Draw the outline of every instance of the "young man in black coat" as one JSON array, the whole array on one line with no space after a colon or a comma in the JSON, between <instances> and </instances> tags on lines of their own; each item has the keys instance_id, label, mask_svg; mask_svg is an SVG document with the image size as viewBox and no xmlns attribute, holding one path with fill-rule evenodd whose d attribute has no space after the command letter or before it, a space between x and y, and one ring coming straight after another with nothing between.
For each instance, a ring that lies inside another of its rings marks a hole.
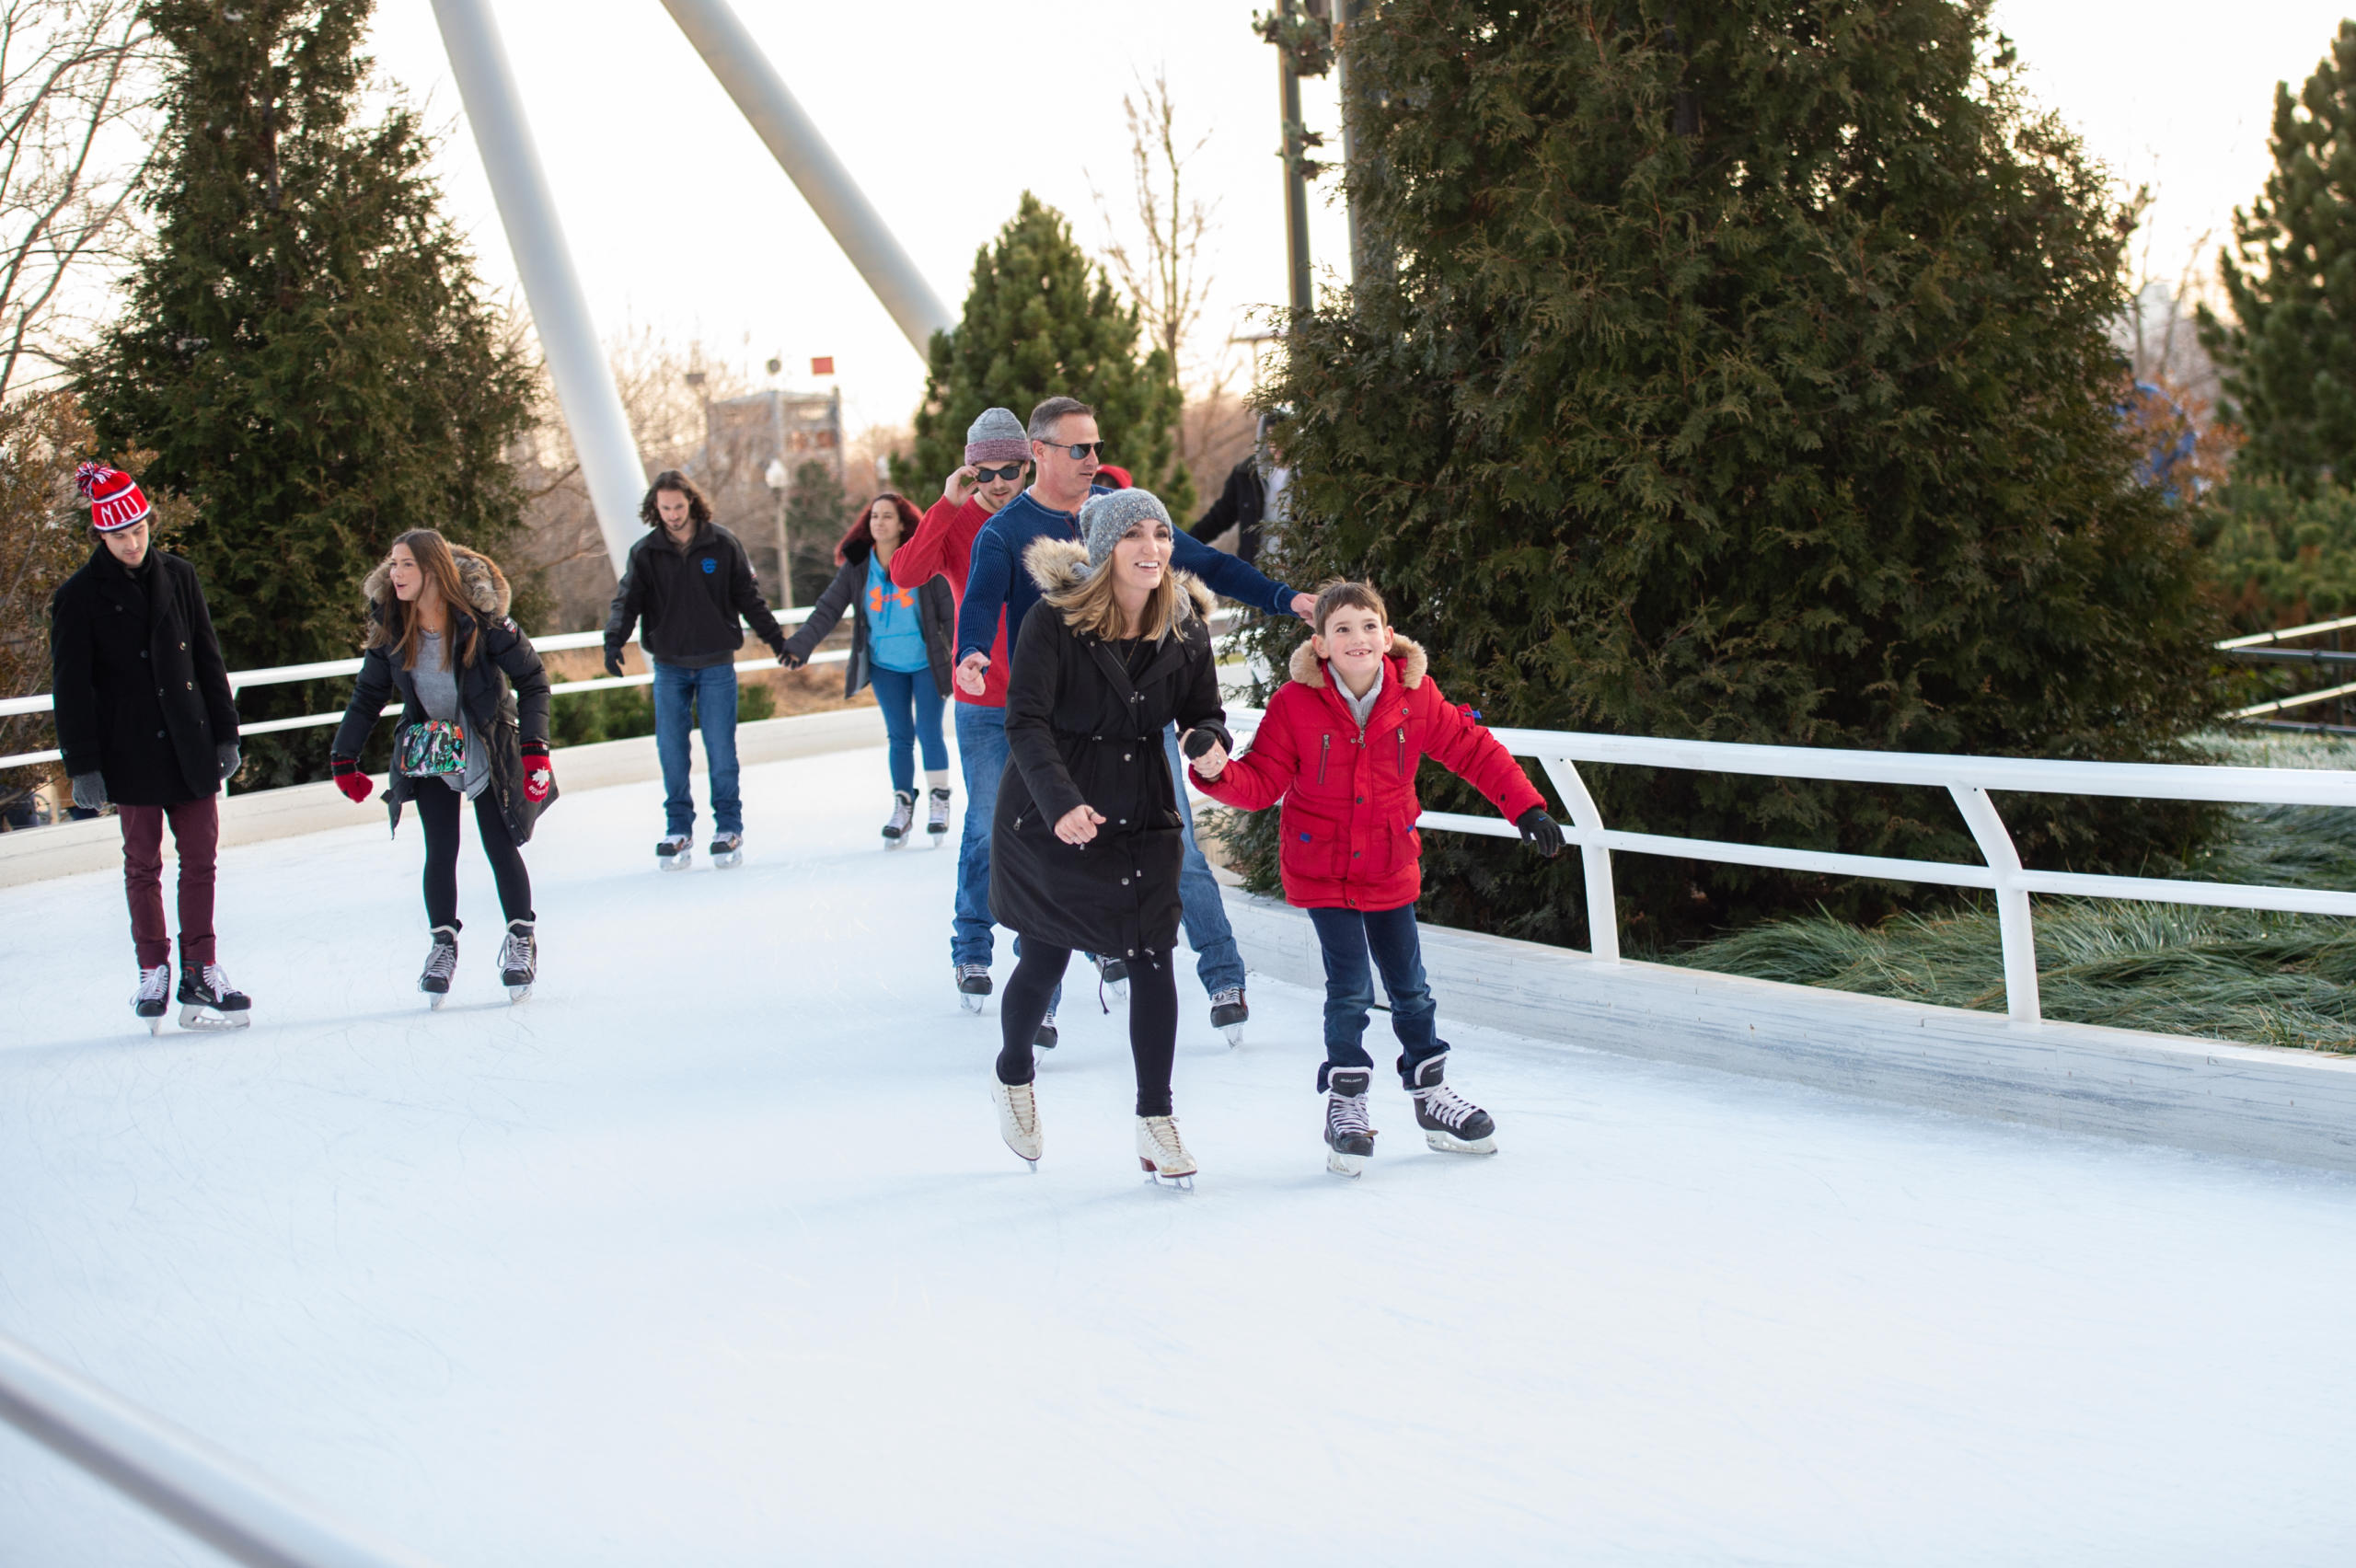
<instances>
[{"instance_id":1,"label":"young man in black coat","mask_svg":"<svg viewBox=\"0 0 2356 1568\"><path fill-rule=\"evenodd\" d=\"M187 561L150 548L151 509L129 475L97 464L83 464L76 476L98 542L88 563L59 588L51 604L55 721L75 804L87 810L115 803L123 837L126 889L141 977L133 1000L135 1014L159 1032L170 992L170 940L161 887L161 832L168 821L178 853L181 973L178 994L184 1028L241 1027L249 1021L250 999L233 986L216 961L214 911L220 786L240 765L238 727L227 674L196 571Z\"/></svg>"},{"instance_id":2,"label":"young man in black coat","mask_svg":"<svg viewBox=\"0 0 2356 1568\"><path fill-rule=\"evenodd\" d=\"M787 664L784 636L761 594L754 568L736 536L713 522L710 504L691 479L675 468L657 474L641 504L641 519L653 531L631 548L605 629L605 668L614 677L623 674L622 650L635 626L651 669L658 756L665 786L666 832L657 847L658 862L665 870L686 869L691 857L694 809L690 790L689 732L699 725L704 739L715 835L709 850L719 867L741 861L743 825L735 736L738 687L734 662L744 640L740 618Z\"/></svg>"},{"instance_id":3,"label":"young man in black coat","mask_svg":"<svg viewBox=\"0 0 2356 1568\"><path fill-rule=\"evenodd\" d=\"M1255 450L1232 467L1220 496L1188 530L1190 536L1205 544L1215 544L1232 529L1237 534L1236 555L1246 563L1255 565L1269 532L1283 519L1291 470L1278 444L1283 415L1273 412L1260 416Z\"/></svg>"}]
</instances>

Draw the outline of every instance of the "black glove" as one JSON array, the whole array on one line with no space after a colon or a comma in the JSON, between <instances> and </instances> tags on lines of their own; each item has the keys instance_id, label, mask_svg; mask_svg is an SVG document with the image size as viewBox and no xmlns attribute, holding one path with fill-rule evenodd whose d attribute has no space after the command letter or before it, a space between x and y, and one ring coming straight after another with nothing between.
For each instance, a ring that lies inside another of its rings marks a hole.
<instances>
[{"instance_id":1,"label":"black glove","mask_svg":"<svg viewBox=\"0 0 2356 1568\"><path fill-rule=\"evenodd\" d=\"M1559 854L1565 844L1559 825L1542 808L1533 807L1516 819L1515 825L1519 829L1523 841L1537 849L1544 858L1551 859Z\"/></svg>"},{"instance_id":2,"label":"black glove","mask_svg":"<svg viewBox=\"0 0 2356 1568\"><path fill-rule=\"evenodd\" d=\"M781 646L777 652L777 660L780 665L788 669L798 669L803 667L807 659L803 655L796 652L789 646Z\"/></svg>"},{"instance_id":3,"label":"black glove","mask_svg":"<svg viewBox=\"0 0 2356 1568\"><path fill-rule=\"evenodd\" d=\"M1183 739L1182 747L1184 754L1190 761L1198 759L1206 755L1215 743L1233 755L1234 744L1231 734L1223 724L1216 721L1207 721L1193 727Z\"/></svg>"},{"instance_id":4,"label":"black glove","mask_svg":"<svg viewBox=\"0 0 2356 1568\"><path fill-rule=\"evenodd\" d=\"M241 764L241 751L239 743L234 741L216 744L216 759L222 779L225 781L237 773Z\"/></svg>"},{"instance_id":5,"label":"black glove","mask_svg":"<svg viewBox=\"0 0 2356 1568\"><path fill-rule=\"evenodd\" d=\"M87 773L73 775L70 781L72 803L75 807L87 811L96 811L104 806L108 800L103 774L93 770Z\"/></svg>"},{"instance_id":6,"label":"black glove","mask_svg":"<svg viewBox=\"0 0 2356 1568\"><path fill-rule=\"evenodd\" d=\"M621 652L617 650L609 650L605 653L604 669L608 676L620 679L625 674Z\"/></svg>"}]
</instances>

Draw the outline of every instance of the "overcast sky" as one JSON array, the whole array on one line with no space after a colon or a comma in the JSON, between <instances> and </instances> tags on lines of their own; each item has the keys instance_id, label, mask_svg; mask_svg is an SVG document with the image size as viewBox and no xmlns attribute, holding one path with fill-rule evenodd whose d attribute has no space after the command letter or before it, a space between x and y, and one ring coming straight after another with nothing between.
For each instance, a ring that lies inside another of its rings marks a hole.
<instances>
[{"instance_id":1,"label":"overcast sky","mask_svg":"<svg viewBox=\"0 0 2356 1568\"><path fill-rule=\"evenodd\" d=\"M1196 166L1202 192L1218 202L1212 335L1248 332L1251 307L1282 298L1284 268L1275 53L1250 32L1251 0L1107 0L1039 12L926 0L823 6L738 0L737 10L899 239L953 311L964 296L975 250L1011 215L1026 187L1065 212L1091 249L1106 236L1091 187L1125 220L1130 209L1122 97L1136 73L1166 68L1183 119L1211 137ZM806 386L813 355L835 357L850 427L906 421L922 390L922 364L670 20L659 0L492 0L591 306L605 336L644 326L752 363L780 354L789 384ZM2232 207L2247 202L2263 180L2273 83L2303 80L2325 53L2342 10L2326 0L2248 0L2225 11L2208 0L1998 0L1996 24L2016 40L2038 98L2061 111L2124 182L2154 185L2153 270L2172 277L2204 230L2222 242ZM373 46L378 63L448 134L440 161L449 213L475 243L486 281L511 289L515 276L427 0L380 0ZM1322 265L1347 269L1339 213L1319 209L1311 245ZM1311 127L1334 124L1331 81L1308 85Z\"/></svg>"}]
</instances>

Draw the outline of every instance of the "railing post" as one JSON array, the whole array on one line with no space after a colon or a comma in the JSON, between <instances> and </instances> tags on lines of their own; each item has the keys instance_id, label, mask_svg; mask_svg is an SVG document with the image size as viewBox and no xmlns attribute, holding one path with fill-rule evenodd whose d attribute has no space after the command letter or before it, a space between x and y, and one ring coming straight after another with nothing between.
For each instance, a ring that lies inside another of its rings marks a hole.
<instances>
[{"instance_id":1,"label":"railing post","mask_svg":"<svg viewBox=\"0 0 2356 1568\"><path fill-rule=\"evenodd\" d=\"M1596 958L1617 962L1621 956L1617 932L1616 900L1610 852L1603 841L1604 827L1597 803L1570 758L1541 758L1542 767L1557 790L1572 817L1581 852L1590 933L1590 953Z\"/></svg>"},{"instance_id":2,"label":"railing post","mask_svg":"<svg viewBox=\"0 0 2356 1568\"><path fill-rule=\"evenodd\" d=\"M1975 786L1951 785L1950 791L1995 879L1995 890L2009 1016L2015 1021L2036 1023L2042 1019L2029 893L2016 883L2022 867L2014 840L1985 790Z\"/></svg>"}]
</instances>

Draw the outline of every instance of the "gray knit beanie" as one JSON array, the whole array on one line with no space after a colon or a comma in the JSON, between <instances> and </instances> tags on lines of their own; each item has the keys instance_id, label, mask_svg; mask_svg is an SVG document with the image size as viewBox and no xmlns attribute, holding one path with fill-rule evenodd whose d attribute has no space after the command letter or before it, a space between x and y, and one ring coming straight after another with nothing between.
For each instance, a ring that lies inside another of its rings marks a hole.
<instances>
[{"instance_id":1,"label":"gray knit beanie","mask_svg":"<svg viewBox=\"0 0 2356 1568\"><path fill-rule=\"evenodd\" d=\"M965 464L995 464L1027 461L1031 457L1030 442L1023 422L1010 409L999 406L986 409L969 427L964 453Z\"/></svg>"},{"instance_id":2,"label":"gray knit beanie","mask_svg":"<svg viewBox=\"0 0 2356 1568\"><path fill-rule=\"evenodd\" d=\"M1138 523L1154 519L1172 527L1173 537L1177 531L1163 502L1150 492L1137 488L1095 494L1083 505L1079 516L1079 526L1091 572L1108 559L1115 544Z\"/></svg>"}]
</instances>

